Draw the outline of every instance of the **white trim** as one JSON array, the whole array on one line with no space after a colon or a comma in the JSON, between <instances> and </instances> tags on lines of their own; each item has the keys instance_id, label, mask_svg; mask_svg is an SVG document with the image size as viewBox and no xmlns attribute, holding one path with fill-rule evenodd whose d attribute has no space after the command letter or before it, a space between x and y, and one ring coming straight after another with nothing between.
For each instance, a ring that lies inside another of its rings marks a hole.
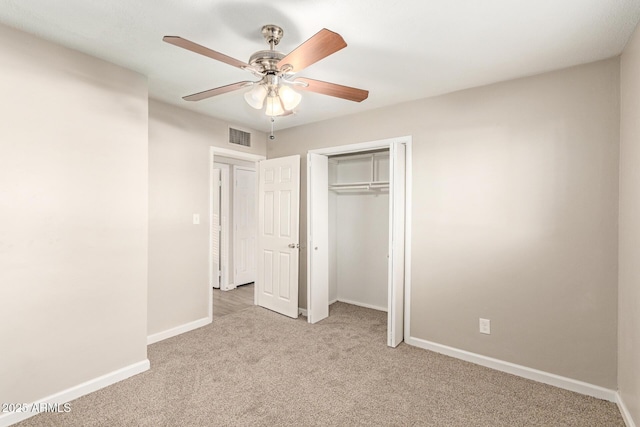
<instances>
[{"instance_id":1,"label":"white trim","mask_svg":"<svg viewBox=\"0 0 640 427\"><path fill-rule=\"evenodd\" d=\"M352 144L332 147L311 150L307 151L310 153L328 155L334 155L352 153L377 149L387 147L394 143L410 143L413 137L409 136L400 136L402 137L397 137L379 140Z\"/></svg>"},{"instance_id":2,"label":"white trim","mask_svg":"<svg viewBox=\"0 0 640 427\"><path fill-rule=\"evenodd\" d=\"M215 192L213 186L214 179L213 178L215 168L213 166L213 157L212 153L209 153L209 259L209 304L207 304L207 316L213 323L213 286L214 280L219 287L220 285L219 279L220 267L218 264L218 271L214 272L213 268L213 197ZM219 177L222 178L222 172Z\"/></svg>"},{"instance_id":3,"label":"white trim","mask_svg":"<svg viewBox=\"0 0 640 427\"><path fill-rule=\"evenodd\" d=\"M230 249L231 235L231 229L233 220L231 208L231 169L230 165L214 162L214 164L220 168L221 172L220 202L221 208L220 212L221 220L221 233L219 241L220 245L219 251L221 263L220 290L226 291L236 288L231 282L233 266L231 262L232 256Z\"/></svg>"},{"instance_id":4,"label":"white trim","mask_svg":"<svg viewBox=\"0 0 640 427\"><path fill-rule=\"evenodd\" d=\"M307 317L308 315L307 309L301 308L299 306L298 310L300 315L303 315L301 316Z\"/></svg>"},{"instance_id":5,"label":"white trim","mask_svg":"<svg viewBox=\"0 0 640 427\"><path fill-rule=\"evenodd\" d=\"M311 200L312 196L311 191L312 177L310 157L309 152L305 157L307 178L306 179L306 238L306 245L308 249L312 247L312 232L311 228L312 223ZM311 303L312 295L311 297L312 267L312 250L306 249L306 302L307 308L305 312L311 308ZM309 324L314 319L310 319L308 315L305 315Z\"/></svg>"},{"instance_id":6,"label":"white trim","mask_svg":"<svg viewBox=\"0 0 640 427\"><path fill-rule=\"evenodd\" d=\"M255 162L266 159L266 156L238 151L235 150L210 146L210 151L211 157L215 155L237 159L250 161Z\"/></svg>"},{"instance_id":7,"label":"white trim","mask_svg":"<svg viewBox=\"0 0 640 427\"><path fill-rule=\"evenodd\" d=\"M213 178L210 182L210 202L209 206L211 214L210 216L209 255L209 270L210 286L218 288L224 291L231 290L235 287L230 282L231 261L230 246L230 234L232 218L230 214L231 210L230 202L231 166L227 164L216 162L214 157L212 164L211 175L214 170L220 170L220 186L219 190L220 210L220 229L219 248L220 260L219 271L220 277L214 278L212 254L213 252L213 241L212 237L213 223L213 198L215 191L213 187ZM217 279L219 287L214 286L214 281ZM212 303L211 306L211 317L213 320L212 311ZM213 289L211 292L211 298L213 298Z\"/></svg>"},{"instance_id":8,"label":"white trim","mask_svg":"<svg viewBox=\"0 0 640 427\"><path fill-rule=\"evenodd\" d=\"M161 332L150 335L147 338L147 345L153 344L160 341L182 334L207 325L213 322L209 317L206 317L201 319L178 326Z\"/></svg>"},{"instance_id":9,"label":"white trim","mask_svg":"<svg viewBox=\"0 0 640 427\"><path fill-rule=\"evenodd\" d=\"M34 402L30 406L44 404L63 404L71 401L96 391L128 378L148 370L151 367L148 358L141 361L69 388ZM0 414L0 427L6 427L29 418L37 414L37 412L11 412L9 413Z\"/></svg>"},{"instance_id":10,"label":"white trim","mask_svg":"<svg viewBox=\"0 0 640 427\"><path fill-rule=\"evenodd\" d=\"M616 402L619 409L621 413L623 419L627 427L637 427L626 405L623 400L621 395L619 391L616 394Z\"/></svg>"},{"instance_id":11,"label":"white trim","mask_svg":"<svg viewBox=\"0 0 640 427\"><path fill-rule=\"evenodd\" d=\"M257 174L257 171L255 167L239 165L231 165L235 171L236 170L238 169L247 171L256 172Z\"/></svg>"},{"instance_id":12,"label":"white trim","mask_svg":"<svg viewBox=\"0 0 640 427\"><path fill-rule=\"evenodd\" d=\"M459 349L413 337L405 337L405 342L411 345L473 363L493 369L564 389L586 395L613 402L617 401L617 392L610 389L577 380L516 364Z\"/></svg>"},{"instance_id":13,"label":"white trim","mask_svg":"<svg viewBox=\"0 0 640 427\"><path fill-rule=\"evenodd\" d=\"M213 298L213 287L209 285L208 289L209 287L208 297L211 302L208 306L208 310L207 319L210 324L213 320L213 302L212 304Z\"/></svg>"},{"instance_id":14,"label":"white trim","mask_svg":"<svg viewBox=\"0 0 640 427\"><path fill-rule=\"evenodd\" d=\"M339 301L338 300L337 298L329 301L329 305L331 305Z\"/></svg>"},{"instance_id":15,"label":"white trim","mask_svg":"<svg viewBox=\"0 0 640 427\"><path fill-rule=\"evenodd\" d=\"M335 301L339 302L343 302L344 303L362 307L372 309L379 311L386 312L388 311L388 308L365 303L358 302L350 300L339 298Z\"/></svg>"},{"instance_id":16,"label":"white trim","mask_svg":"<svg viewBox=\"0 0 640 427\"><path fill-rule=\"evenodd\" d=\"M406 180L405 183L405 273L404 278L405 282L404 297L405 295L404 308L404 337L411 337L410 329L411 293L411 263L412 255L411 251L412 233L412 136L406 136L402 138L405 142L405 176Z\"/></svg>"}]
</instances>

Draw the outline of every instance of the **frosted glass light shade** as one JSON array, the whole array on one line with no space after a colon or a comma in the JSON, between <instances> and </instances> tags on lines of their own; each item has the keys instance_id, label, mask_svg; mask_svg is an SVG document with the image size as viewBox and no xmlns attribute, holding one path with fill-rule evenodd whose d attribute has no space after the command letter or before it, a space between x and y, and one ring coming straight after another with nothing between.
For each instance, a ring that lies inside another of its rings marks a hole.
<instances>
[{"instance_id":1,"label":"frosted glass light shade","mask_svg":"<svg viewBox=\"0 0 640 427\"><path fill-rule=\"evenodd\" d=\"M288 86L281 86L278 91L280 97L285 110L292 110L299 105L302 98L302 96L298 93Z\"/></svg>"},{"instance_id":2,"label":"frosted glass light shade","mask_svg":"<svg viewBox=\"0 0 640 427\"><path fill-rule=\"evenodd\" d=\"M284 114L284 111L281 104L280 99L276 96L270 96L266 98L266 105L265 114L268 116L278 116Z\"/></svg>"},{"instance_id":3,"label":"frosted glass light shade","mask_svg":"<svg viewBox=\"0 0 640 427\"><path fill-rule=\"evenodd\" d=\"M265 86L261 84L255 84L252 89L244 94L244 97L247 103L252 107L256 109L261 109L263 106L265 98L267 95L267 90Z\"/></svg>"}]
</instances>

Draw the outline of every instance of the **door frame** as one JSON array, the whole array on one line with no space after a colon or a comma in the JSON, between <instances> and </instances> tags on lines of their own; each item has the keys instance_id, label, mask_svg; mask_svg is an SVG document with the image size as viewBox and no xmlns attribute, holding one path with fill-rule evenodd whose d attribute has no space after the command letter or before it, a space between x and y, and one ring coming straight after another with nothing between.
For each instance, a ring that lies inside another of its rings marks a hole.
<instances>
[{"instance_id":1,"label":"door frame","mask_svg":"<svg viewBox=\"0 0 640 427\"><path fill-rule=\"evenodd\" d=\"M212 236L213 228L213 220L214 174L214 166L215 156L219 156L241 160L250 161L256 163L267 158L265 155L261 155L234 150L220 147L210 146L209 149L209 252L208 256L209 270L209 279L207 283L208 293L208 315L209 321L213 321L213 259L213 240ZM254 289L254 305L258 296ZM256 210L257 208L257 198L256 200ZM258 183L256 178L256 187ZM259 196L256 193L256 198Z\"/></svg>"},{"instance_id":2,"label":"door frame","mask_svg":"<svg viewBox=\"0 0 640 427\"><path fill-rule=\"evenodd\" d=\"M412 180L412 135L393 138L311 150L307 153L328 156L332 155L347 154L386 148L390 149L390 155L394 144L403 144L405 148L405 201L404 206L405 212L404 277L404 297L403 301L404 321L404 337L410 337L410 312L411 290L411 252ZM312 219L309 207L311 186L311 178L307 176L307 272L307 310L310 306L311 288L311 260L312 252L309 248L309 242L311 241Z\"/></svg>"},{"instance_id":3,"label":"door frame","mask_svg":"<svg viewBox=\"0 0 640 427\"><path fill-rule=\"evenodd\" d=\"M219 264L220 271L219 290L229 290L234 288L233 283L230 282L230 238L229 240L231 223L230 210L230 165L214 162L214 170L218 168L221 172L220 185L220 237L219 242L220 246L219 250L221 263ZM215 272L213 269L213 262L211 262L211 286L215 281ZM215 195L215 188L212 187L213 194ZM213 251L213 242L210 249Z\"/></svg>"}]
</instances>

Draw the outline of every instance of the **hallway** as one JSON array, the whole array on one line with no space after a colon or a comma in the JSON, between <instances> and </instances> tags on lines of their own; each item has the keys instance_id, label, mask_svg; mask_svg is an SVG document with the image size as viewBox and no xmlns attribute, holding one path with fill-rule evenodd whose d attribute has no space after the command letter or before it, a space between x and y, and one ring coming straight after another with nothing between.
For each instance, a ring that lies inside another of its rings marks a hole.
<instances>
[{"instance_id":1,"label":"hallway","mask_svg":"<svg viewBox=\"0 0 640 427\"><path fill-rule=\"evenodd\" d=\"M240 286L233 290L229 291L222 291L219 289L213 289L213 316L214 320L221 317L246 309L254 305L254 283Z\"/></svg>"}]
</instances>

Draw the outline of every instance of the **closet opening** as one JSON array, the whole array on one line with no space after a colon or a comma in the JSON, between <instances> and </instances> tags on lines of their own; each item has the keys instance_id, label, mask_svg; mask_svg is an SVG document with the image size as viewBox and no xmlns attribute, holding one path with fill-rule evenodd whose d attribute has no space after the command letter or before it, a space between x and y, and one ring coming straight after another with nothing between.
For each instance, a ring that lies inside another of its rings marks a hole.
<instances>
[{"instance_id":1,"label":"closet opening","mask_svg":"<svg viewBox=\"0 0 640 427\"><path fill-rule=\"evenodd\" d=\"M388 311L389 190L389 149L368 152L328 156L328 181L329 305L338 301L386 312Z\"/></svg>"},{"instance_id":2,"label":"closet opening","mask_svg":"<svg viewBox=\"0 0 640 427\"><path fill-rule=\"evenodd\" d=\"M388 312L387 345L394 347L403 341L409 316L405 296L410 291L409 286L410 188L411 136L310 151L307 157L307 232L307 314L309 323L315 323L329 316L329 304L338 301Z\"/></svg>"}]
</instances>

